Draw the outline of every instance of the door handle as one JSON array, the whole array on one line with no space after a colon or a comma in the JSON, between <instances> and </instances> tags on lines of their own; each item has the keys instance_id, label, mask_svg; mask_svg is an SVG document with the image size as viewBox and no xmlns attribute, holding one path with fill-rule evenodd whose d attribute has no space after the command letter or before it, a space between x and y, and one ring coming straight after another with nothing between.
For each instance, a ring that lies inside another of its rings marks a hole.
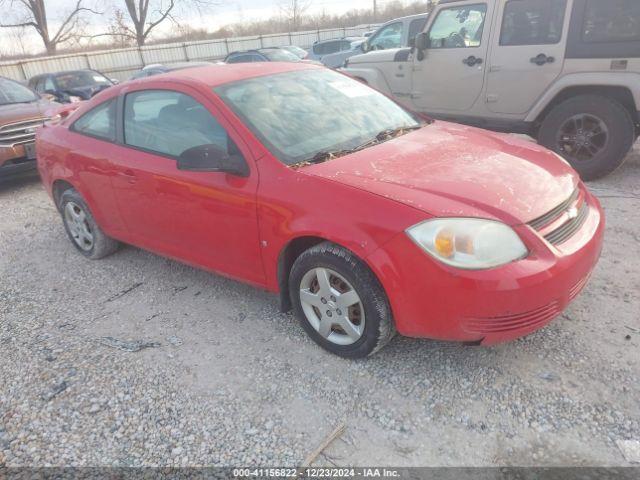
<instances>
[{"instance_id":1,"label":"door handle","mask_svg":"<svg viewBox=\"0 0 640 480\"><path fill-rule=\"evenodd\" d=\"M118 175L126 179L128 183L133 184L137 183L137 178L135 174L132 170L127 169L127 170L122 171L118 172Z\"/></svg>"},{"instance_id":2,"label":"door handle","mask_svg":"<svg viewBox=\"0 0 640 480\"><path fill-rule=\"evenodd\" d=\"M531 63L533 63L539 66L542 66L548 63L554 63L556 58L552 56L548 56L543 53L542 53L537 56L530 59Z\"/></svg>"},{"instance_id":3,"label":"door handle","mask_svg":"<svg viewBox=\"0 0 640 480\"><path fill-rule=\"evenodd\" d=\"M482 64L484 59L478 58L472 55L465 59L463 59L463 63L471 67Z\"/></svg>"}]
</instances>

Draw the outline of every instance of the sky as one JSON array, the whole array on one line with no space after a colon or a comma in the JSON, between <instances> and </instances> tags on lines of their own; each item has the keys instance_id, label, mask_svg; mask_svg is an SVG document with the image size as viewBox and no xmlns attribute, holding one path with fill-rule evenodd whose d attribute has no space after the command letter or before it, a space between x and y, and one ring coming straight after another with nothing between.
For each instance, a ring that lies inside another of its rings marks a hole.
<instances>
[{"instance_id":1,"label":"sky","mask_svg":"<svg viewBox=\"0 0 640 480\"><path fill-rule=\"evenodd\" d=\"M214 30L224 25L267 18L280 14L279 6L287 0L212 0L219 4L211 7L202 15L193 14L187 19L188 23L195 27L204 27ZM354 9L371 8L374 0L310 0L310 7L307 13L318 13L324 11L338 14ZM124 3L117 0L85 0L87 6L91 6L100 11L105 11L104 16L91 16L91 33L98 33L105 30L113 10L107 5ZM48 17L54 28L49 27L51 32L56 30L57 11L63 12L72 10L77 0L45 0ZM5 29L0 29L0 53L23 53L18 46L19 41L15 31L10 32ZM32 29L24 29L25 35L20 39L25 45L26 50L32 53L42 50L42 43ZM378 4L384 4L386 0L378 0ZM159 26L157 33L162 34L162 30ZM164 27L171 27L168 22Z\"/></svg>"}]
</instances>

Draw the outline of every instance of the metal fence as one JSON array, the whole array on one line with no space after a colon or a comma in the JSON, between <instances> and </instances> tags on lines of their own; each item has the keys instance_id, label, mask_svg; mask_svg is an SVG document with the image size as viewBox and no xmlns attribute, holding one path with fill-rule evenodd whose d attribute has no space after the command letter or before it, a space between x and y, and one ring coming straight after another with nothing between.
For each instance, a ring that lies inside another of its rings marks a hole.
<instances>
[{"instance_id":1,"label":"metal fence","mask_svg":"<svg viewBox=\"0 0 640 480\"><path fill-rule=\"evenodd\" d=\"M296 45L308 50L316 41L353 36L360 36L377 25L362 25L354 27L292 32L286 33L178 43L163 44L140 47L89 52L4 62L0 62L0 75L18 80L25 80L42 73L87 68L99 71L111 78L124 80L146 65L155 64L170 64L179 62L220 60L233 51L288 45Z\"/></svg>"}]
</instances>

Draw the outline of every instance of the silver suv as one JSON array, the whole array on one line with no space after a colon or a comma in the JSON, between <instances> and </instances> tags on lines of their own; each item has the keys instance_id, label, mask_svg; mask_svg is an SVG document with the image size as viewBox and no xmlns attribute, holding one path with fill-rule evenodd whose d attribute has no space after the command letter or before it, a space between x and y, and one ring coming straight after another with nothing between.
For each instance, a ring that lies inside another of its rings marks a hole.
<instances>
[{"instance_id":1,"label":"silver suv","mask_svg":"<svg viewBox=\"0 0 640 480\"><path fill-rule=\"evenodd\" d=\"M542 144L564 156L585 179L593 179L608 174L620 166L640 132L640 0L440 0L423 30L412 42L412 47L371 52L349 58L343 71L394 97L411 108L441 118L495 130L530 134Z\"/></svg>"}]
</instances>

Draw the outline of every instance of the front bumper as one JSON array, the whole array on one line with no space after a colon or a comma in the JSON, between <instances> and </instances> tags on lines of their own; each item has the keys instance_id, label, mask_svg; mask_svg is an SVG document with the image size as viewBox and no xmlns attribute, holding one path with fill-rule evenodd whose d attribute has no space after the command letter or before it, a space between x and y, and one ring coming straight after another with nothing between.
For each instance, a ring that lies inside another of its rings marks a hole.
<instances>
[{"instance_id":1,"label":"front bumper","mask_svg":"<svg viewBox=\"0 0 640 480\"><path fill-rule=\"evenodd\" d=\"M0 146L0 177L5 177L19 174L36 169L37 167L35 159L28 159L25 150L24 145L17 145L9 147Z\"/></svg>"},{"instance_id":2,"label":"front bumper","mask_svg":"<svg viewBox=\"0 0 640 480\"><path fill-rule=\"evenodd\" d=\"M530 255L525 259L494 269L482 271L468 271L452 268L438 262L422 251L403 233L368 257L367 261L381 280L390 301L398 332L404 336L476 343L487 345L507 341L529 334L543 327L560 314L585 286L600 256L604 234L604 216L600 205L596 198L587 193L588 214L582 227L570 238L558 246L551 245L527 224L514 228L530 248Z\"/></svg>"}]
</instances>

